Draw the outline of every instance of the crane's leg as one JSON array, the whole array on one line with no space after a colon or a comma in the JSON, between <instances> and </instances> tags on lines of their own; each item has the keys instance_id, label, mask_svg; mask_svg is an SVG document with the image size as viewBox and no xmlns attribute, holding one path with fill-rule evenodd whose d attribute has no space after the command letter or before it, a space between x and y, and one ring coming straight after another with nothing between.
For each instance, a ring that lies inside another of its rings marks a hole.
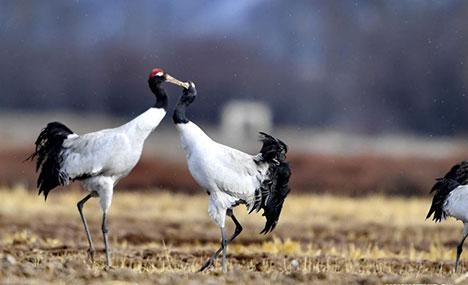
<instances>
[{"instance_id":1,"label":"crane's leg","mask_svg":"<svg viewBox=\"0 0 468 285\"><path fill-rule=\"evenodd\" d=\"M225 272L226 262L227 243L225 228L226 227L222 227L221 230L222 237L222 241L221 244L223 253L222 258L222 271Z\"/></svg>"},{"instance_id":2,"label":"crane's leg","mask_svg":"<svg viewBox=\"0 0 468 285\"><path fill-rule=\"evenodd\" d=\"M89 230L86 219L83 213L83 208L84 204L93 196L90 194L83 199L77 203L77 205L82 221L83 222L87 237L89 243L88 254L90 258L92 263L94 263L94 254L95 250L93 244Z\"/></svg>"},{"instance_id":3,"label":"crane's leg","mask_svg":"<svg viewBox=\"0 0 468 285\"><path fill-rule=\"evenodd\" d=\"M230 243L233 240L242 232L243 228L234 215L232 209L228 209L227 211L227 215L231 217L236 226L235 230L232 236L227 240L226 245ZM208 260L202 267L199 271L200 272L211 266L214 262L215 259L223 249L223 246L221 246Z\"/></svg>"},{"instance_id":4,"label":"crane's leg","mask_svg":"<svg viewBox=\"0 0 468 285\"><path fill-rule=\"evenodd\" d=\"M457 246L457 254L455 268L455 272L458 273L458 270L460 259L461 254L463 250L463 244L465 240L468 235L468 223L464 223L464 227L463 236L460 242Z\"/></svg>"},{"instance_id":5,"label":"crane's leg","mask_svg":"<svg viewBox=\"0 0 468 285\"><path fill-rule=\"evenodd\" d=\"M108 244L108 235L107 237L108 230L106 225L107 219L107 215L105 211L103 214L102 227L102 231L104 240L106 257L106 268L110 268L111 264L110 260L110 256Z\"/></svg>"}]
</instances>

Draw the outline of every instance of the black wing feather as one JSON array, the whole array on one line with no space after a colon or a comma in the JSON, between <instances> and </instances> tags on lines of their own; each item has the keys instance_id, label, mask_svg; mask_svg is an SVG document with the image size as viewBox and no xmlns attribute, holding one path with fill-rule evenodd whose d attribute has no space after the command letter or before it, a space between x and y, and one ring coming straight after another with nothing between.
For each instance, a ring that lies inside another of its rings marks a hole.
<instances>
[{"instance_id":1,"label":"black wing feather","mask_svg":"<svg viewBox=\"0 0 468 285\"><path fill-rule=\"evenodd\" d=\"M46 200L48 195L51 190L59 185L63 185L68 182L69 178L68 175L60 170L62 161L61 153L63 149L63 142L69 135L74 133L67 127L59 122L51 122L40 133L35 143L35 152L27 159L33 161L37 156L36 168L36 172L40 171L36 186L39 188L39 196L42 192Z\"/></svg>"},{"instance_id":2,"label":"black wing feather","mask_svg":"<svg viewBox=\"0 0 468 285\"><path fill-rule=\"evenodd\" d=\"M464 185L468 184L468 160L465 160L455 165L447 172L443 178L445 179L449 179L457 181L460 185ZM442 180L439 178L432 188L431 192L435 191L438 187L439 183Z\"/></svg>"},{"instance_id":3,"label":"black wing feather","mask_svg":"<svg viewBox=\"0 0 468 285\"><path fill-rule=\"evenodd\" d=\"M435 191L431 207L425 219L429 218L434 213L433 220L439 222L445 218L445 213L443 210L443 206L447 197L448 197L449 193L461 185L466 185L468 182L468 159L455 165L447 172L443 178L436 179L436 182L431 189L431 193Z\"/></svg>"},{"instance_id":4,"label":"black wing feather","mask_svg":"<svg viewBox=\"0 0 468 285\"><path fill-rule=\"evenodd\" d=\"M264 229L260 232L265 234L272 231L277 225L286 196L290 193L290 189L288 184L291 173L290 166L285 161L288 148L286 144L280 140L273 137L261 131L260 138L263 143L263 145L260 151L262 157L262 161L269 164L267 179L263 182L260 191L256 191L260 197L258 200L259 205L255 205L252 209L263 209L264 211L263 215L267 219Z\"/></svg>"},{"instance_id":5,"label":"black wing feather","mask_svg":"<svg viewBox=\"0 0 468 285\"><path fill-rule=\"evenodd\" d=\"M461 184L455 180L451 179L443 178L439 178L434 186L432 191L436 189L430 209L426 217L426 219L430 217L434 213L433 220L439 223L443 219L445 219L446 215L443 209L444 203L450 192L457 188Z\"/></svg>"}]
</instances>

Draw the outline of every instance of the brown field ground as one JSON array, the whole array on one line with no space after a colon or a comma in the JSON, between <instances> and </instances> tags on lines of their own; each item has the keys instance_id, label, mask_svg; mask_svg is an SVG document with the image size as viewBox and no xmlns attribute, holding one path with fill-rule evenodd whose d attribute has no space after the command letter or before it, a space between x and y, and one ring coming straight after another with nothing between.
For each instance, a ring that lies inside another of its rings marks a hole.
<instances>
[{"instance_id":1,"label":"brown field ground","mask_svg":"<svg viewBox=\"0 0 468 285\"><path fill-rule=\"evenodd\" d=\"M358 198L316 195L290 195L287 199L279 224L272 234L258 235L264 224L264 218L259 214L247 215L243 205L234 210L245 229L229 247L227 273L220 272L220 262L205 273L194 273L219 245L219 229L210 221L207 211L208 198L204 195L173 194L169 192L116 192L108 221L113 268L104 271L103 243L100 228L102 215L96 198L85 204L85 211L97 251L96 261L92 265L86 258L87 241L75 203L86 194L78 189L56 189L45 202L33 193L20 188L0 190L0 284L26 283L31 284L53 283L58 284L138 283L187 284L215 284L234 283L263 284L278 283L293 284L299 282L326 284L335 283L360 284L399 283L453 283L467 271L466 255L462 255L461 274L454 274L455 247L461 236L462 228L461 223L450 220L439 225L424 219L430 203L429 198L390 198L382 196L373 196ZM228 223L228 233L233 230L232 224Z\"/></svg>"}]
</instances>

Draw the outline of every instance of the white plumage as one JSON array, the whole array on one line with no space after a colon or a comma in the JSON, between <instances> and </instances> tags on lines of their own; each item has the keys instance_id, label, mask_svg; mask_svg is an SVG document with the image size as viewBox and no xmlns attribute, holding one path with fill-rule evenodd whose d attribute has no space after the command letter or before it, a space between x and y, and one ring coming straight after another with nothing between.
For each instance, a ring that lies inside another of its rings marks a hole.
<instances>
[{"instance_id":1,"label":"white plumage","mask_svg":"<svg viewBox=\"0 0 468 285\"><path fill-rule=\"evenodd\" d=\"M90 177L81 179L84 186L89 192L97 192L100 199L102 209L105 213L109 208L111 203L113 187L120 179L128 175L140 159L143 149L144 142L149 135L159 124L166 114L166 110L162 108L151 108L128 123L117 128L103 130L82 135L72 134L63 142L63 149L61 153L62 160L62 165L60 171L67 174L69 178L73 180L82 177Z\"/></svg>"},{"instance_id":2,"label":"white plumage","mask_svg":"<svg viewBox=\"0 0 468 285\"><path fill-rule=\"evenodd\" d=\"M468 222L468 186L464 185L459 186L450 192L445 200L443 207L443 211L445 212L446 217L452 217L456 219L464 222Z\"/></svg>"},{"instance_id":3,"label":"white plumage","mask_svg":"<svg viewBox=\"0 0 468 285\"><path fill-rule=\"evenodd\" d=\"M197 182L209 196L209 214L214 223L221 228L222 238L221 248L209 258L206 264L202 267L201 271L213 264L214 260L221 251L223 251L222 267L225 271L226 247L243 229L233 214L232 208L240 204L245 204L249 213L254 210L263 209L267 221L262 233L266 233L274 229L278 221L284 200L289 192L288 184L290 173L289 165L284 161L287 150L287 146L281 141L263 133L261 135L263 146L259 154L251 155L213 141L195 124L187 119L185 115L186 108L195 100L196 94L195 86L192 81L189 88L184 90L184 94L180 98L174 110L173 120L180 135L181 142L187 157L189 171ZM225 224L226 216L230 216L236 225L236 230L230 238L226 238L225 231Z\"/></svg>"},{"instance_id":4,"label":"white plumage","mask_svg":"<svg viewBox=\"0 0 468 285\"><path fill-rule=\"evenodd\" d=\"M186 153L189 171L200 186L210 195L209 202L209 213L211 218L218 227L225 227L226 211L239 203L246 204L249 213L255 205L256 199L255 190L260 188L262 183L267 177L268 163L260 160L258 156L253 156L227 146L218 143L210 139L196 124L191 122L184 124L175 124L181 136L181 143Z\"/></svg>"},{"instance_id":5,"label":"white plumage","mask_svg":"<svg viewBox=\"0 0 468 285\"><path fill-rule=\"evenodd\" d=\"M160 69L153 69L148 80L149 86L156 97L156 102L154 106L131 121L119 127L81 135L76 134L64 125L58 122L49 123L42 131L36 141L36 152L29 158L33 159L37 156L36 170L40 172L37 183L39 194L43 193L46 199L51 190L60 185L68 185L70 180L80 180L90 193L77 204L85 229L89 244L88 251L92 260L95 252L85 217L82 210L84 203L92 197L99 197L103 215L102 229L106 254L106 266L110 266L106 221L108 211L111 205L114 187L119 180L128 175L140 159L144 143L149 134L157 127L166 114L167 104L167 95L160 85L165 81L184 86L185 84L170 76Z\"/></svg>"}]
</instances>

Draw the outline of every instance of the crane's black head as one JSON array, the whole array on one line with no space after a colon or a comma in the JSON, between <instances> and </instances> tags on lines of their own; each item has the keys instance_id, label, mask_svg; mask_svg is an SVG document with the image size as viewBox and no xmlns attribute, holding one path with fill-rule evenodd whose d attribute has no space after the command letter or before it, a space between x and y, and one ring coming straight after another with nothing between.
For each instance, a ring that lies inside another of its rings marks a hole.
<instances>
[{"instance_id":1,"label":"crane's black head","mask_svg":"<svg viewBox=\"0 0 468 285\"><path fill-rule=\"evenodd\" d=\"M176 105L173 114L173 120L175 124L185 124L189 122L188 118L186 116L185 112L187 107L195 100L197 93L194 82L190 80L187 84L187 88L184 88L183 93L180 97L179 100Z\"/></svg>"},{"instance_id":2,"label":"crane's black head","mask_svg":"<svg viewBox=\"0 0 468 285\"><path fill-rule=\"evenodd\" d=\"M153 86L161 84L163 82L167 82L181 86L185 88L188 88L189 86L187 82L180 82L182 81L176 79L165 72L161 69L157 68L152 70L149 76L148 82L150 86L150 88Z\"/></svg>"},{"instance_id":3,"label":"crane's black head","mask_svg":"<svg viewBox=\"0 0 468 285\"><path fill-rule=\"evenodd\" d=\"M189 85L187 82L182 82L174 78L165 72L161 69L156 68L151 71L148 81L149 87L155 96L157 100L154 106L156 108L162 108L167 109L167 97L166 93L162 87L161 88L161 83L166 82L172 83L183 87L188 89Z\"/></svg>"},{"instance_id":4,"label":"crane's black head","mask_svg":"<svg viewBox=\"0 0 468 285\"><path fill-rule=\"evenodd\" d=\"M180 99L181 103L188 105L190 105L195 99L197 95L197 91L195 85L196 84L192 81L189 81L188 84L188 88L184 88L183 93L183 94Z\"/></svg>"},{"instance_id":5,"label":"crane's black head","mask_svg":"<svg viewBox=\"0 0 468 285\"><path fill-rule=\"evenodd\" d=\"M149 77L148 82L150 85L151 86L153 84L159 84L165 81L165 75L166 73L161 69L153 69L150 74Z\"/></svg>"}]
</instances>

